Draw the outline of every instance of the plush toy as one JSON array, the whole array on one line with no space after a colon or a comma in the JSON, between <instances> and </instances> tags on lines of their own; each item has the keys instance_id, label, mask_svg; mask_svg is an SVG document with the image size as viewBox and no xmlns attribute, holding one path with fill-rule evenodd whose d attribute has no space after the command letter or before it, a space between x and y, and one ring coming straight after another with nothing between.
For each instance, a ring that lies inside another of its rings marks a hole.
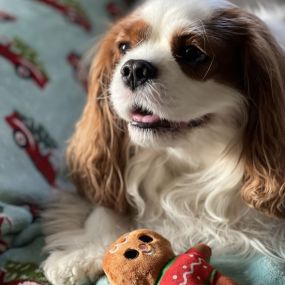
<instances>
[{"instance_id":1,"label":"plush toy","mask_svg":"<svg viewBox=\"0 0 285 285\"><path fill-rule=\"evenodd\" d=\"M207 245L199 244L183 254L175 257L169 241L157 233L146 229L142 229L125 234L112 244L104 256L103 264L103 268L108 278L109 282L113 285L183 285L200 285L204 284L215 285L237 285L234 281L224 276L211 266L209 263L211 255L211 250Z\"/></svg>"}]
</instances>

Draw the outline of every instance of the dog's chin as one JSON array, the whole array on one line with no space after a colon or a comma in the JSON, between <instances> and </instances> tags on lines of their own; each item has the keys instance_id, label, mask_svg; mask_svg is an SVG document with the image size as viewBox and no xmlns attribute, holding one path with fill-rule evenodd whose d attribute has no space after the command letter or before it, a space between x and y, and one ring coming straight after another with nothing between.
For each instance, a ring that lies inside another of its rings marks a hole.
<instances>
[{"instance_id":1,"label":"dog's chin","mask_svg":"<svg viewBox=\"0 0 285 285\"><path fill-rule=\"evenodd\" d=\"M208 124L211 116L209 114L184 122L174 121L161 118L150 111L145 110L141 108L137 108L131 112L130 120L128 121L128 125L129 133L131 140L136 144L145 147L174 147L178 145L187 139L191 133L197 129L205 127L206 124Z\"/></svg>"},{"instance_id":2,"label":"dog's chin","mask_svg":"<svg viewBox=\"0 0 285 285\"><path fill-rule=\"evenodd\" d=\"M132 142L137 145L144 147L159 148L174 147L178 145L178 144L186 139L187 135L188 132L186 130L180 131L172 131L158 130L147 128L144 129L136 126L131 123L128 124L129 135L130 137Z\"/></svg>"}]
</instances>

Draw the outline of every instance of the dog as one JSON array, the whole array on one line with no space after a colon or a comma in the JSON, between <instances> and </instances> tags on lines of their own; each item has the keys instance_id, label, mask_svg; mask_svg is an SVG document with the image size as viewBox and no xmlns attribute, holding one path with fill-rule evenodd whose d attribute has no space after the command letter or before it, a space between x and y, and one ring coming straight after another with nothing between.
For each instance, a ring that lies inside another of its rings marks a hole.
<instances>
[{"instance_id":1,"label":"dog","mask_svg":"<svg viewBox=\"0 0 285 285\"><path fill-rule=\"evenodd\" d=\"M209 244L216 255L229 253L245 259L258 253L271 257L275 261L284 262L285 212L285 52L285 6L280 6L269 10L245 11L224 0L149 0L140 5L126 17L115 23L102 40L91 69L89 92L86 105L69 144L67 155L71 176L81 197L73 194L63 194L52 203L44 214L47 249L49 255L42 267L48 280L54 285L79 284L95 281L102 272L102 258L106 246L123 233L138 228L150 228L168 237L177 255L199 241Z\"/></svg>"}]
</instances>

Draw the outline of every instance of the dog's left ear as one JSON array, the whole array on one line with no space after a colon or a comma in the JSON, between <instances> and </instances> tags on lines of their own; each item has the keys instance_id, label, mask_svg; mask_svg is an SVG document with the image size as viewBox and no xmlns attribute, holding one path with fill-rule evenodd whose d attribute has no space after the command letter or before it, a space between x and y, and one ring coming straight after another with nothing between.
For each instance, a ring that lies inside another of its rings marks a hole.
<instances>
[{"instance_id":1,"label":"dog's left ear","mask_svg":"<svg viewBox=\"0 0 285 285\"><path fill-rule=\"evenodd\" d=\"M120 120L113 111L110 105L109 96L109 86L116 61L116 41L117 35L120 30L120 21L110 30L102 40L98 49L91 69L87 101L82 115L76 126L76 129L69 143L67 154L67 158L71 177L76 187L78 192L91 202L100 205L111 208L120 212L125 212L127 208L127 203L125 189L124 174L128 153L128 148L129 142L125 123Z\"/></svg>"},{"instance_id":2,"label":"dog's left ear","mask_svg":"<svg viewBox=\"0 0 285 285\"><path fill-rule=\"evenodd\" d=\"M285 218L285 105L285 53L278 44L271 34L269 30L262 21L249 14L244 14L240 20L247 31L243 36L243 54L242 58L244 63L243 69L244 81L243 91L246 95L248 106L248 121L244 135L243 142L243 158L245 162L246 168L244 179L244 185L241 191L242 199L250 206L261 211L270 216L281 217Z\"/></svg>"}]
</instances>

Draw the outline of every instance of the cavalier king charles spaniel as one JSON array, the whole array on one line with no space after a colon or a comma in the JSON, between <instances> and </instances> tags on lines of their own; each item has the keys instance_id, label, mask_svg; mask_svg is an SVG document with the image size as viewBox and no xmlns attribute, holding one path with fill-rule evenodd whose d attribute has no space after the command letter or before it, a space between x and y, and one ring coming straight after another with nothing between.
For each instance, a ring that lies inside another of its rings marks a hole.
<instances>
[{"instance_id":1,"label":"cavalier king charles spaniel","mask_svg":"<svg viewBox=\"0 0 285 285\"><path fill-rule=\"evenodd\" d=\"M81 284L94 281L102 273L102 256L107 245L123 233L136 228L149 228L162 234L170 240L176 253L181 253L197 242L204 242L213 247L215 255L231 254L243 259L260 253L280 262L285 262L285 43L285 5L269 10L245 11L224 0L148 0L130 14L113 25L101 42L91 69L89 92L86 105L69 145L67 154L71 176L80 195L63 194L50 204L44 215L47 249L50 254L44 263L43 268L48 279L53 285Z\"/></svg>"}]
</instances>

